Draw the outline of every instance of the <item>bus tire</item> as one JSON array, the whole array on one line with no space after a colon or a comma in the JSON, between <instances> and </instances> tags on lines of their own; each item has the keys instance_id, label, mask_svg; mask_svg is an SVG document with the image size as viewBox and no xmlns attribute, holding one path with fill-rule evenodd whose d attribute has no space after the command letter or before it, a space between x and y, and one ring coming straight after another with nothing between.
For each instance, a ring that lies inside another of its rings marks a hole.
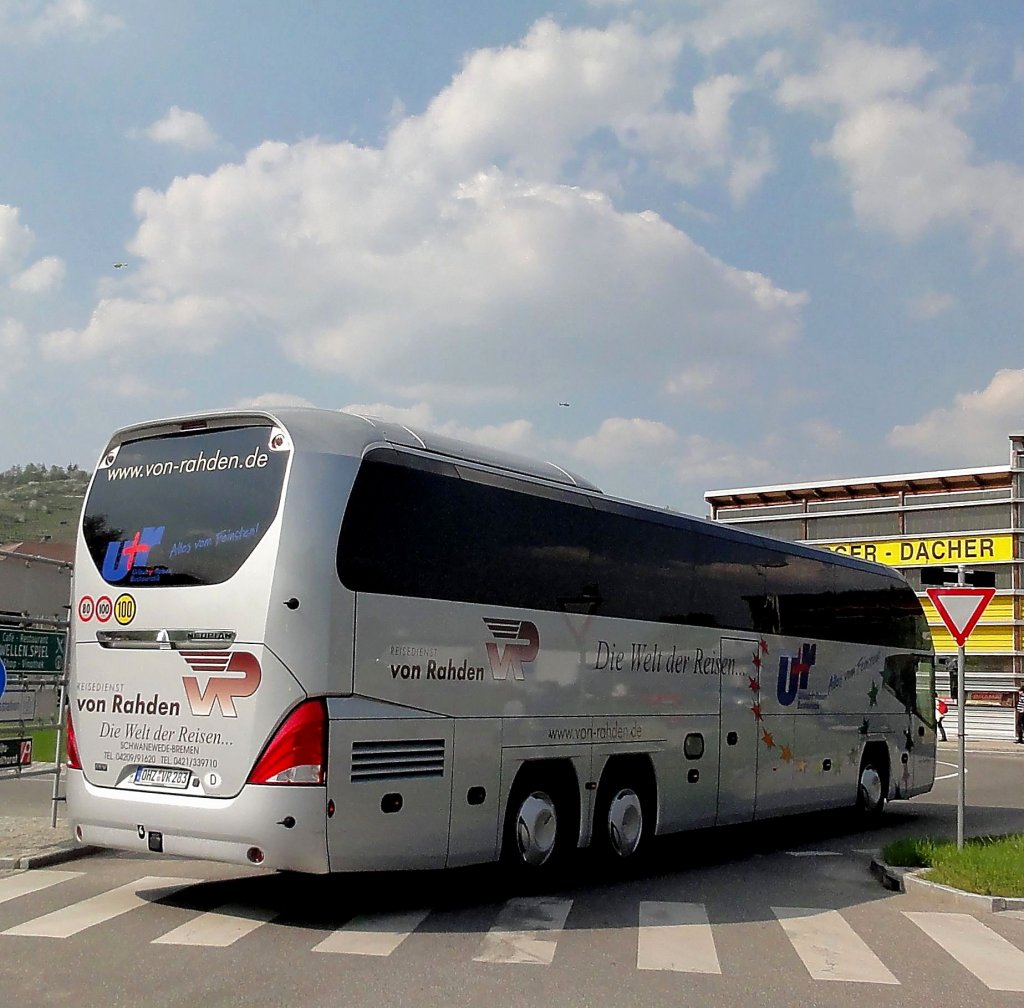
<instances>
[{"instance_id":1,"label":"bus tire","mask_svg":"<svg viewBox=\"0 0 1024 1008\"><path fill-rule=\"evenodd\" d=\"M881 814L884 808L887 794L889 769L887 756L878 748L868 747L863 755L858 779L856 810L859 818L868 821L876 820Z\"/></svg>"},{"instance_id":2,"label":"bus tire","mask_svg":"<svg viewBox=\"0 0 1024 1008\"><path fill-rule=\"evenodd\" d=\"M653 786L649 768L638 762L630 762L619 766L610 765L605 772L598 790L593 831L593 846L602 857L615 863L622 863L634 859L646 849L654 828Z\"/></svg>"},{"instance_id":3,"label":"bus tire","mask_svg":"<svg viewBox=\"0 0 1024 1008\"><path fill-rule=\"evenodd\" d=\"M562 775L553 770L545 775L535 770L520 774L510 794L506 812L501 856L504 864L518 874L538 877L548 874L564 861L573 840L572 804L569 799L570 793Z\"/></svg>"}]
</instances>

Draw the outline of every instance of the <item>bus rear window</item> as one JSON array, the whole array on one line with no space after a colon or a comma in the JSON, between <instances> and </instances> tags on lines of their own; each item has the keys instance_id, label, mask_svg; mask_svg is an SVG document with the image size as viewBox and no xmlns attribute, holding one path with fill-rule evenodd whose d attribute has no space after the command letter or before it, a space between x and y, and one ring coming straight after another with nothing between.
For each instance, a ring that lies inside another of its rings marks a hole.
<instances>
[{"instance_id":1,"label":"bus rear window","mask_svg":"<svg viewBox=\"0 0 1024 1008\"><path fill-rule=\"evenodd\" d=\"M137 588L219 584L233 576L265 534L279 507L288 452L270 448L272 427L252 426L146 439L123 444L112 463L98 470L83 511L83 536L97 570L108 584Z\"/></svg>"}]
</instances>

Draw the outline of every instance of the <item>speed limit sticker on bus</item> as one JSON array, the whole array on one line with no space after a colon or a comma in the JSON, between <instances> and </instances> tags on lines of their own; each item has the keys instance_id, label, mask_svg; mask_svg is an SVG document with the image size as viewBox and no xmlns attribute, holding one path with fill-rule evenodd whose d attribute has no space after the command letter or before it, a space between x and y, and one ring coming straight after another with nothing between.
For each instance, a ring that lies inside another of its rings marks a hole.
<instances>
[{"instance_id":1,"label":"speed limit sticker on bus","mask_svg":"<svg viewBox=\"0 0 1024 1008\"><path fill-rule=\"evenodd\" d=\"M136 603L134 597L126 593L120 594L114 603L114 615L118 623L123 626L129 624L134 619L136 611Z\"/></svg>"},{"instance_id":2,"label":"speed limit sticker on bus","mask_svg":"<svg viewBox=\"0 0 1024 1008\"><path fill-rule=\"evenodd\" d=\"M104 623L108 622L111 617L113 610L113 604L109 596L103 595L96 601L95 612L98 621Z\"/></svg>"},{"instance_id":3,"label":"speed limit sticker on bus","mask_svg":"<svg viewBox=\"0 0 1024 1008\"><path fill-rule=\"evenodd\" d=\"M91 595L83 595L80 600L78 606L78 616L83 622L87 622L92 619L95 609L95 603Z\"/></svg>"}]
</instances>

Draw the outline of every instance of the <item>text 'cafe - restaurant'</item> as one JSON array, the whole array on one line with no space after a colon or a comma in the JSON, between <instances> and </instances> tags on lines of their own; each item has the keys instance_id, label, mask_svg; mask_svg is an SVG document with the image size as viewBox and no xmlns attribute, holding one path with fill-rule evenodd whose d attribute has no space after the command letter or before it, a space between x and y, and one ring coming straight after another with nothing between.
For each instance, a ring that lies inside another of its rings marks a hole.
<instances>
[{"instance_id":1,"label":"text 'cafe - restaurant'","mask_svg":"<svg viewBox=\"0 0 1024 1008\"><path fill-rule=\"evenodd\" d=\"M922 568L963 565L992 576L996 592L966 644L966 731L972 737L1011 739L1014 734L1014 690L1024 682L1024 564L1022 506L1024 499L1024 436L1010 435L1010 464L1001 466L708 491L705 496L711 519L780 538L802 542L898 568L919 595L927 615L939 663L936 686L940 695L950 697L954 691L957 645L923 590ZM955 730L955 716L943 722Z\"/></svg>"}]
</instances>

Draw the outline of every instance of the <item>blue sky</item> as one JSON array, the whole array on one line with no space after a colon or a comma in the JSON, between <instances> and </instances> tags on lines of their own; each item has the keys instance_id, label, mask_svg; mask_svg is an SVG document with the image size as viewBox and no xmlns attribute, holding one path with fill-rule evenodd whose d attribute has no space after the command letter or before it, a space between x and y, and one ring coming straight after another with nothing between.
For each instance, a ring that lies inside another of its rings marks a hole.
<instances>
[{"instance_id":1,"label":"blue sky","mask_svg":"<svg viewBox=\"0 0 1024 1008\"><path fill-rule=\"evenodd\" d=\"M580 472L611 493L702 515L707 489L1005 463L1009 432L1024 430L1024 23L1019 2L760 0L534 2L349 2L0 0L0 398L4 423L0 468L31 461L92 467L112 429L139 420L212 408L305 404L366 412L547 459Z\"/></svg>"}]
</instances>

